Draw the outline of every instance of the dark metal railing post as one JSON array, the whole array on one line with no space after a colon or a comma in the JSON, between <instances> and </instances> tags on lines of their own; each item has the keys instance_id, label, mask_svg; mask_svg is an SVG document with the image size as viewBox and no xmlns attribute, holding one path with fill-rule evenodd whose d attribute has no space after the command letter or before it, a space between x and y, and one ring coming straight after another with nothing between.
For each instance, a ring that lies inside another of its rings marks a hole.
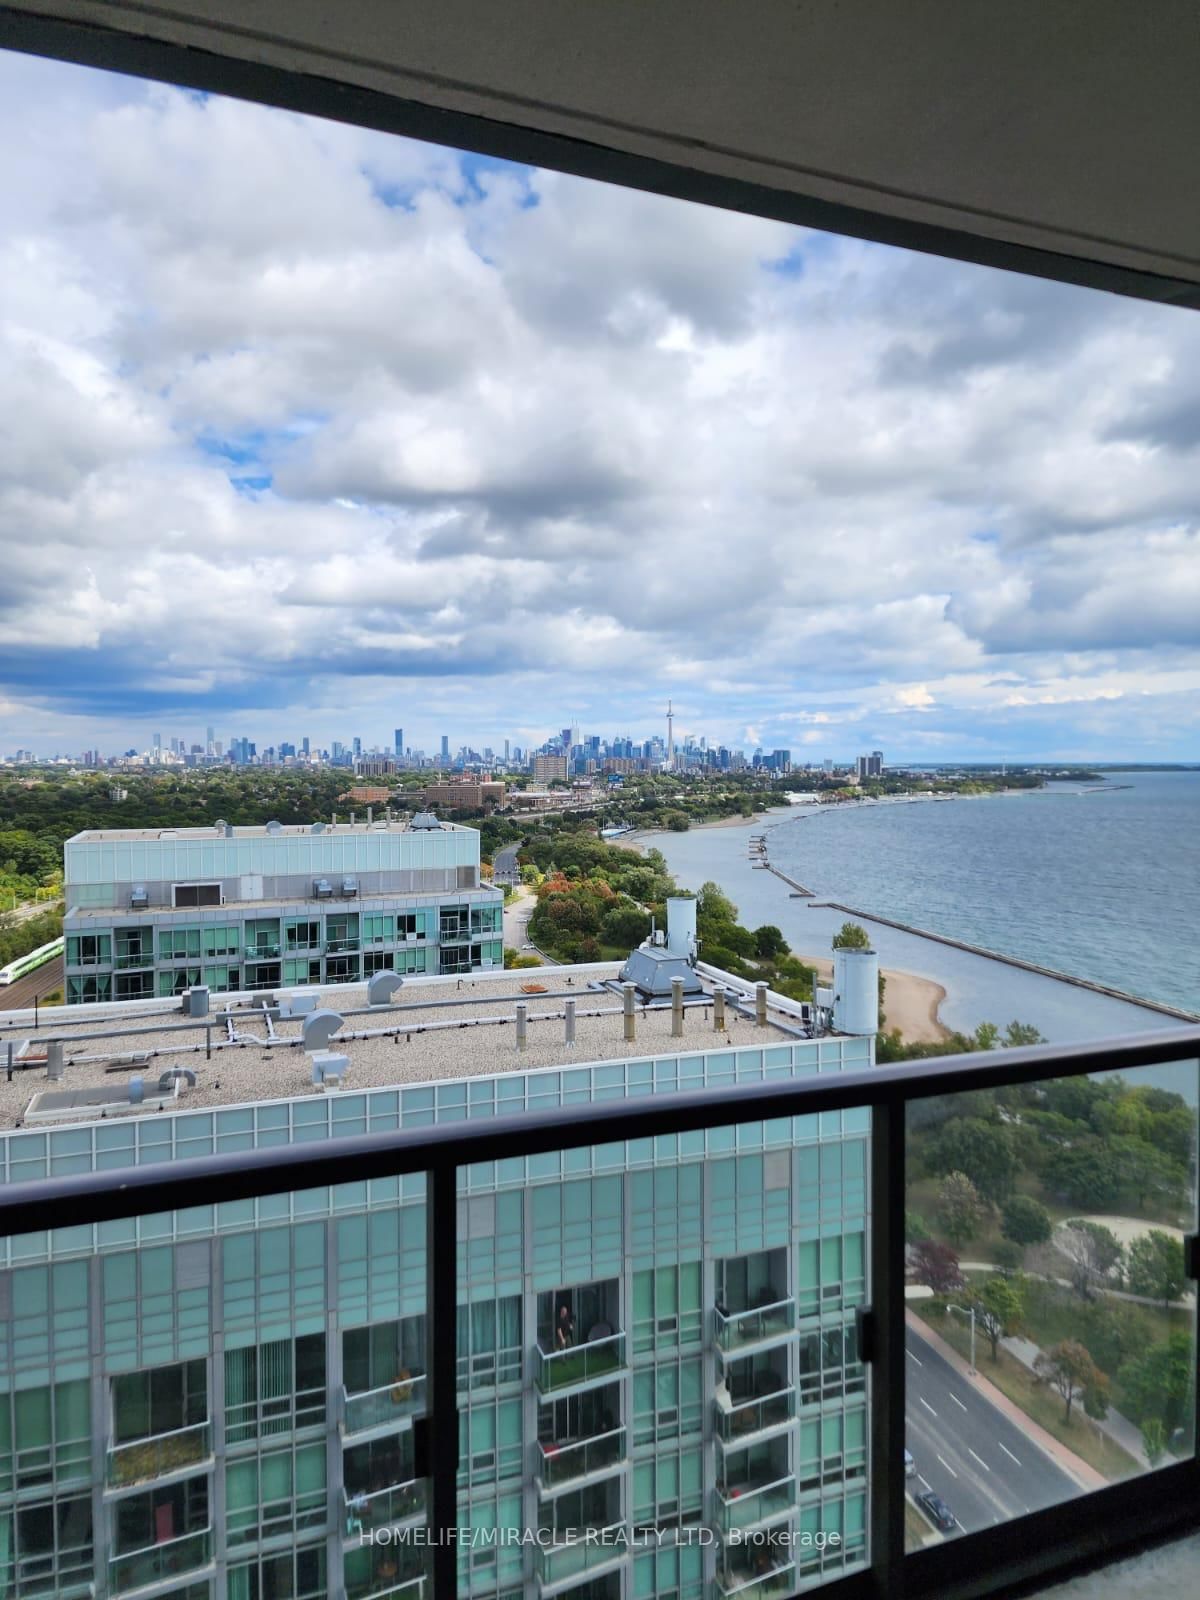
<instances>
[{"instance_id":1,"label":"dark metal railing post","mask_svg":"<svg viewBox=\"0 0 1200 1600\"><path fill-rule=\"evenodd\" d=\"M903 1600L905 1480L903 1462L905 1427L904 1173L906 1110L904 1103L877 1104L872 1108L870 1201L871 1207L870 1304L869 1330L871 1447L870 1544L873 1589L880 1600Z\"/></svg>"},{"instance_id":2,"label":"dark metal railing post","mask_svg":"<svg viewBox=\"0 0 1200 1600\"><path fill-rule=\"evenodd\" d=\"M432 1585L434 1600L454 1600L457 1580L457 1479L458 1457L457 1370L457 1217L456 1164L449 1148L427 1174L426 1239L427 1263L427 1406L429 1497L428 1531L432 1546Z\"/></svg>"}]
</instances>

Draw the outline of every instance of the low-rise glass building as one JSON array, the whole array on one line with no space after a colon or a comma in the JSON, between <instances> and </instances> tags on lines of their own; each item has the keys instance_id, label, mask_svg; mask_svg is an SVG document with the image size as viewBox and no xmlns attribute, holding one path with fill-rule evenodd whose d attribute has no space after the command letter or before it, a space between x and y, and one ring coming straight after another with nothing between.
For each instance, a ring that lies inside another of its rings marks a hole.
<instances>
[{"instance_id":1,"label":"low-rise glass building","mask_svg":"<svg viewBox=\"0 0 1200 1600\"><path fill-rule=\"evenodd\" d=\"M479 832L424 816L407 823L279 825L161 830L88 830L65 845L65 1000L71 1004L166 997L202 985L219 994L303 985L359 982L381 969L409 973L461 973L503 965L502 894L480 880Z\"/></svg>"}]
</instances>

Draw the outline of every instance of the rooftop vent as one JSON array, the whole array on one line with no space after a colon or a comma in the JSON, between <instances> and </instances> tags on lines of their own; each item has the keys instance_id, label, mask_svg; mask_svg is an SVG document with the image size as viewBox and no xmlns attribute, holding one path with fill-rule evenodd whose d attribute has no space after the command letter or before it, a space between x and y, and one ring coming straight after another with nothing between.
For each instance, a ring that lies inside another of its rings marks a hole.
<instances>
[{"instance_id":1,"label":"rooftop vent","mask_svg":"<svg viewBox=\"0 0 1200 1600\"><path fill-rule=\"evenodd\" d=\"M410 826L412 830L423 830L427 831L440 830L443 825L433 813L427 811L414 814Z\"/></svg>"},{"instance_id":2,"label":"rooftop vent","mask_svg":"<svg viewBox=\"0 0 1200 1600\"><path fill-rule=\"evenodd\" d=\"M214 824L215 832L222 833L227 829L229 825L225 819L217 819Z\"/></svg>"},{"instance_id":3,"label":"rooftop vent","mask_svg":"<svg viewBox=\"0 0 1200 1600\"><path fill-rule=\"evenodd\" d=\"M341 892L343 897L351 898L358 896L358 887L357 880L351 877L347 877L342 881Z\"/></svg>"},{"instance_id":4,"label":"rooftop vent","mask_svg":"<svg viewBox=\"0 0 1200 1600\"><path fill-rule=\"evenodd\" d=\"M130 903L131 909L148 909L148 892L144 886L135 886L130 892Z\"/></svg>"},{"instance_id":5,"label":"rooftop vent","mask_svg":"<svg viewBox=\"0 0 1200 1600\"><path fill-rule=\"evenodd\" d=\"M312 824L310 831L313 835L321 834L325 829L325 825L323 821L317 821Z\"/></svg>"},{"instance_id":6,"label":"rooftop vent","mask_svg":"<svg viewBox=\"0 0 1200 1600\"><path fill-rule=\"evenodd\" d=\"M278 834L282 832L282 825L276 820L270 820L266 825L266 832L270 834Z\"/></svg>"},{"instance_id":7,"label":"rooftop vent","mask_svg":"<svg viewBox=\"0 0 1200 1600\"><path fill-rule=\"evenodd\" d=\"M177 838L179 836L178 829L168 829L160 830L158 835L159 839Z\"/></svg>"},{"instance_id":8,"label":"rooftop vent","mask_svg":"<svg viewBox=\"0 0 1200 1600\"><path fill-rule=\"evenodd\" d=\"M319 879L314 881L313 888L313 897L316 899L323 899L332 897L332 886L328 880L324 879Z\"/></svg>"}]
</instances>

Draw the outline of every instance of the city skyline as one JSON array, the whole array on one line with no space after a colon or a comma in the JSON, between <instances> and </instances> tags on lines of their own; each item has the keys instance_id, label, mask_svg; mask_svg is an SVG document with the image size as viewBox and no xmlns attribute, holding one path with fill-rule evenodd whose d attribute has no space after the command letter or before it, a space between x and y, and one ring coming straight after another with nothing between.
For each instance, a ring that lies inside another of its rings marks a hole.
<instances>
[{"instance_id":1,"label":"city skyline","mask_svg":"<svg viewBox=\"0 0 1200 1600\"><path fill-rule=\"evenodd\" d=\"M12 554L0 603L0 724L6 745L113 748L170 725L300 729L326 744L349 713L383 744L398 700L415 732L541 743L540 707L565 703L584 722L636 727L671 699L680 721L729 746L785 746L810 755L884 747L914 760L1193 760L1200 701L1195 505L1200 332L1173 310L810 232L88 70L0 56L7 148L2 231L8 317L0 346L12 446L0 463L0 533Z\"/></svg>"}]
</instances>

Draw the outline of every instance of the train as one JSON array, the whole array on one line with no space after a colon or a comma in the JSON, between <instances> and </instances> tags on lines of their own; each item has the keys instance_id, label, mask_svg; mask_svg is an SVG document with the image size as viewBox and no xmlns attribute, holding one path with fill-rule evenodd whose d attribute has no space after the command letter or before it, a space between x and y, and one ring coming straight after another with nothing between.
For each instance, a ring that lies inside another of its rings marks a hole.
<instances>
[{"instance_id":1,"label":"train","mask_svg":"<svg viewBox=\"0 0 1200 1600\"><path fill-rule=\"evenodd\" d=\"M64 953L64 940L61 936L55 940L41 946L21 957L17 958L0 968L0 986L7 986Z\"/></svg>"}]
</instances>

